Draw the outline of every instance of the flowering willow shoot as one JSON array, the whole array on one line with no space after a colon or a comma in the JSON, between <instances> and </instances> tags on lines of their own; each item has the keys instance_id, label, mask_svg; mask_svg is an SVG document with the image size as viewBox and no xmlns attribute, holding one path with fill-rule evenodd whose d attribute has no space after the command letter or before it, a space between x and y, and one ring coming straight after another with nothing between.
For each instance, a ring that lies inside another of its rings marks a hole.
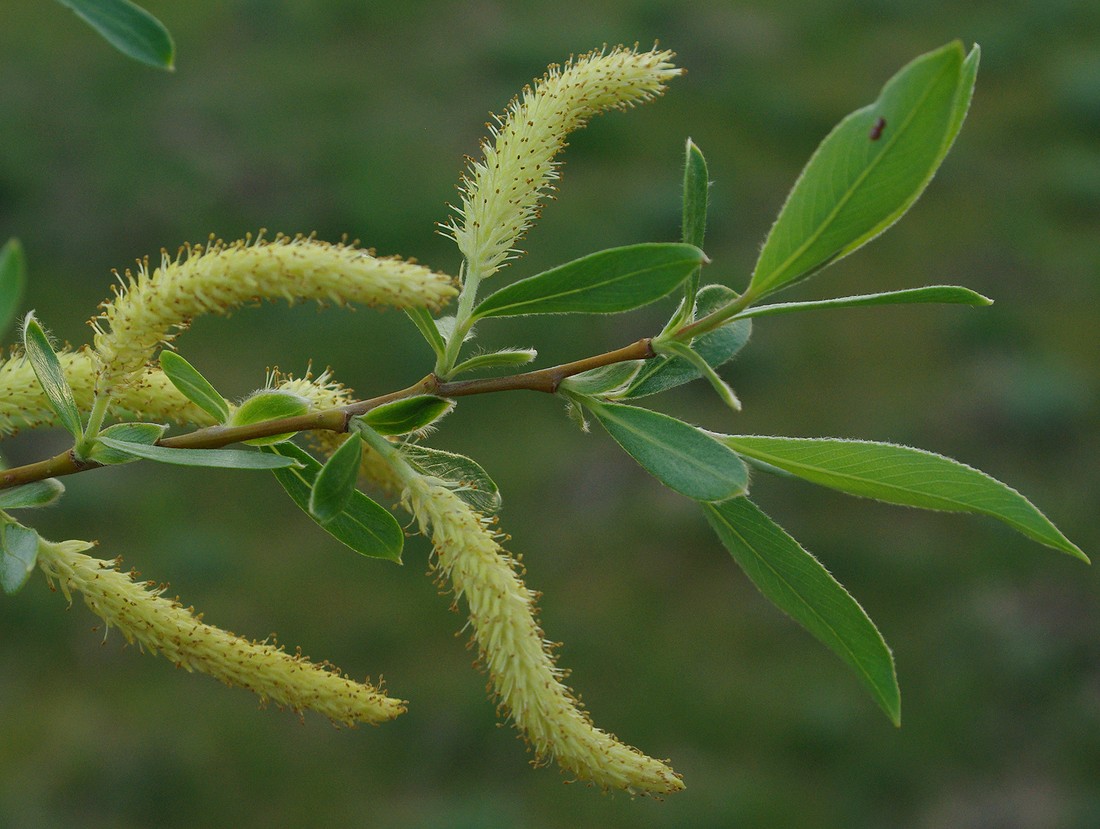
<instances>
[{"instance_id":1,"label":"flowering willow shoot","mask_svg":"<svg viewBox=\"0 0 1100 829\"><path fill-rule=\"evenodd\" d=\"M736 434L740 404L729 368L758 319L784 314L913 303L985 306L992 300L961 286L935 285L810 301L773 302L772 295L800 283L857 250L899 219L923 192L961 130L975 82L980 52L955 42L915 58L886 83L876 100L845 117L817 148L780 210L751 273L735 280L705 253L709 171L701 149L689 139L685 145L680 237L599 250L533 275L522 273L520 244L559 179L566 138L596 115L652 101L682 73L669 50L607 47L552 66L507 105L461 178L459 204L440 226L462 255L455 275L348 243L299 235L185 246L116 276L119 283L92 318L89 342L77 348L57 347L35 312L24 313L18 346L0 364L0 435L48 427L69 433L64 452L0 471L0 587L12 595L35 576L72 602L79 595L92 613L141 649L297 712L314 711L341 726L385 723L415 704L415 689L400 687L401 700L324 662L220 630L153 583L88 554L92 541L48 541L16 512L63 501L65 477L140 461L270 473L317 528L381 567L401 562L406 533L417 531L431 542L430 570L465 621L493 699L529 747L536 765L555 763L569 777L605 789L662 797L686 786L658 746L634 747L600 728L569 686L586 681L559 665L517 553L509 551L498 485L478 461L446 449L445 417L467 397L524 389L550 394L584 430L593 423L658 482L697 505L724 548L763 595L841 658L891 723L900 724L901 704L893 654L868 614L819 561L750 499L754 475L781 474L888 504L990 516L1045 546L1088 562L1087 556L1018 491L959 461L903 445L843 439ZM224 315L262 300L398 308L431 349L433 361L414 385L365 399L343 384L339 368L297 377L255 367L263 388L237 401L216 388L186 357L185 330L201 315ZM663 300L669 306L660 329L623 335L621 347L557 365L519 370L539 357L535 348L468 349L469 339L503 316L621 314ZM714 391L731 428L715 432L645 406L642 400L698 379ZM14 320L26 264L18 242L0 249L0 320ZM400 520L367 492L408 513Z\"/></svg>"}]
</instances>

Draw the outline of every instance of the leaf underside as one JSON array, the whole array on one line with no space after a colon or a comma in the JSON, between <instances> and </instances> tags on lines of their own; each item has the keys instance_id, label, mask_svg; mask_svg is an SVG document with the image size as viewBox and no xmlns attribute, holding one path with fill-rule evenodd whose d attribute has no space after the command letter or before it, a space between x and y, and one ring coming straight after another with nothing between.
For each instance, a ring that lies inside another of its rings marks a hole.
<instances>
[{"instance_id":1,"label":"leaf underside","mask_svg":"<svg viewBox=\"0 0 1100 829\"><path fill-rule=\"evenodd\" d=\"M900 694L892 655L881 635L866 613L837 580L815 558L745 497L719 503L703 504L704 513L725 547L761 593L851 666L876 701L895 725L900 725Z\"/></svg>"}]
</instances>

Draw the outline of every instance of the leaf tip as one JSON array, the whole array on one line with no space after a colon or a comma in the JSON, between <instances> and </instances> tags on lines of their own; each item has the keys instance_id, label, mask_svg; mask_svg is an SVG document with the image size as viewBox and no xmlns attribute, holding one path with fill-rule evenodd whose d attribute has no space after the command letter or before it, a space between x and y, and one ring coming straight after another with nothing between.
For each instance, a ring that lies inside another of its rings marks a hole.
<instances>
[{"instance_id":1,"label":"leaf tip","mask_svg":"<svg viewBox=\"0 0 1100 829\"><path fill-rule=\"evenodd\" d=\"M1064 550L1069 553L1069 554L1079 559L1088 565L1091 565L1091 559L1078 547L1070 541L1068 547Z\"/></svg>"},{"instance_id":2,"label":"leaf tip","mask_svg":"<svg viewBox=\"0 0 1100 829\"><path fill-rule=\"evenodd\" d=\"M18 237L13 236L9 238L0 250L0 255L9 255L22 258L24 254L22 243Z\"/></svg>"}]
</instances>

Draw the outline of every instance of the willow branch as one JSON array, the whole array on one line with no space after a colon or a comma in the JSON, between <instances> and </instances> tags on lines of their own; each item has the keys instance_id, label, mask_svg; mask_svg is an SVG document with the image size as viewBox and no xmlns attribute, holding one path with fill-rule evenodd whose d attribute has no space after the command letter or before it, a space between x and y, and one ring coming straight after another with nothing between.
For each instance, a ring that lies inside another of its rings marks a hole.
<instances>
[{"instance_id":1,"label":"willow branch","mask_svg":"<svg viewBox=\"0 0 1100 829\"><path fill-rule=\"evenodd\" d=\"M507 391L527 390L555 394L564 379L593 369L625 361L649 359L654 356L649 337L622 348L576 361L518 374L459 381L442 381L433 373L404 389L336 408L242 426L211 426L181 435L162 438L157 444L166 448L217 449L236 443L293 432L318 431L346 432L350 420L382 405L412 396L428 394L446 398L452 398ZM60 477L99 468L103 464L77 458L71 449L51 458L0 472L0 490L52 477Z\"/></svg>"}]
</instances>

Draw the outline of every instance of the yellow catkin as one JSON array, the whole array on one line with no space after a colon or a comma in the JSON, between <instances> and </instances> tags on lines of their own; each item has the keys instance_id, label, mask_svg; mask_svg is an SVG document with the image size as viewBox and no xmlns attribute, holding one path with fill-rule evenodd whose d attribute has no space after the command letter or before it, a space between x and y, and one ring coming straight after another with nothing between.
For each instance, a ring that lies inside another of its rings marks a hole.
<instances>
[{"instance_id":1,"label":"yellow catkin","mask_svg":"<svg viewBox=\"0 0 1100 829\"><path fill-rule=\"evenodd\" d=\"M438 482L392 466L369 447L363 460L362 476L389 492L406 491L407 504L435 545L440 577L452 586L456 599L465 599L481 658L497 697L532 746L539 760L554 759L565 771L604 787L658 796L682 790L682 780L672 769L596 728L565 685L537 621L535 597L523 583L515 561L498 545L494 532L480 516L448 488ZM274 387L303 396L320 409L344 405L354 397L348 389L331 381L327 372L315 379L280 378ZM330 454L345 436L321 431L311 436Z\"/></svg>"},{"instance_id":2,"label":"yellow catkin","mask_svg":"<svg viewBox=\"0 0 1100 829\"><path fill-rule=\"evenodd\" d=\"M337 304L387 305L401 308L422 307L437 311L456 294L453 278L400 258L376 258L369 251L342 244L331 244L304 237L279 237L271 241L221 243L186 248L175 260L163 254L160 266L151 273L143 264L136 275L128 273L123 289L101 307L101 314L92 320L95 348L104 366L99 391L113 393L112 383L139 369L152 355L158 345L169 342L197 316L205 314L225 314L242 305L263 299L312 300Z\"/></svg>"},{"instance_id":3,"label":"yellow catkin","mask_svg":"<svg viewBox=\"0 0 1100 829\"><path fill-rule=\"evenodd\" d=\"M455 596L465 600L481 659L497 697L535 751L537 761L553 758L565 771L605 788L619 789L638 794L665 795L684 789L680 776L662 762L649 757L596 727L561 680L563 672L555 663L536 617L535 597L520 578L517 563L499 546L491 529L481 517L445 486L416 475L406 478L408 504L425 533L431 532L441 577L452 585Z\"/></svg>"},{"instance_id":4,"label":"yellow catkin","mask_svg":"<svg viewBox=\"0 0 1100 829\"><path fill-rule=\"evenodd\" d=\"M498 270L515 252L514 247L538 213L541 198L545 196L558 176L554 157L564 146L569 132L583 126L591 116L609 109L620 109L645 101L663 92L667 81L682 71L669 63L674 53L655 49L644 52L618 47L611 50L595 51L569 61L564 67L551 66L546 75L513 99L503 116L494 116L495 124L490 124L491 138L482 144L483 161L472 161L462 183L462 205L447 228L467 260L469 273L483 279Z\"/></svg>"},{"instance_id":5,"label":"yellow catkin","mask_svg":"<svg viewBox=\"0 0 1100 829\"><path fill-rule=\"evenodd\" d=\"M182 395L159 369L147 366L132 374L128 383L116 388L116 394L112 400L111 413L122 419L134 419L199 426L212 425L214 421L209 415ZM27 360L20 354L13 354L9 359L0 361L0 434L11 434L21 429L60 425L59 419L51 407ZM58 354L59 361L71 387L79 410L85 412L92 407L98 362L86 348L76 352L64 350Z\"/></svg>"},{"instance_id":6,"label":"yellow catkin","mask_svg":"<svg viewBox=\"0 0 1100 829\"><path fill-rule=\"evenodd\" d=\"M228 685L248 688L262 699L297 711L314 710L339 725L374 724L393 719L405 711L405 702L388 697L370 684L352 681L330 665L313 663L299 654L292 655L270 644L249 641L205 623L177 601L161 597L164 588L134 581L132 575L118 571L116 562L103 561L84 554L92 545L85 541L40 542L38 566L71 602L71 592L80 592L91 611L111 627L117 628L127 641L164 656L179 667L211 675Z\"/></svg>"}]
</instances>

